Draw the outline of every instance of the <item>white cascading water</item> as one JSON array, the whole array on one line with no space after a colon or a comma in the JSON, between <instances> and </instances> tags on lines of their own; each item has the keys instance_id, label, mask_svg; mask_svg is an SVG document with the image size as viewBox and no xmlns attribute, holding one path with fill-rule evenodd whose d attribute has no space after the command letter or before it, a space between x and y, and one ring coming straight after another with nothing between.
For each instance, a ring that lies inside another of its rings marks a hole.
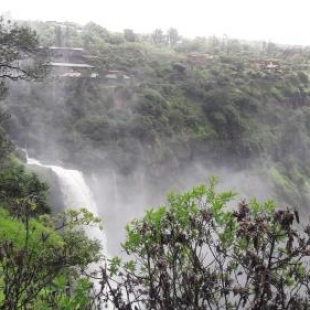
<instances>
[{"instance_id":1,"label":"white cascading water","mask_svg":"<svg viewBox=\"0 0 310 310\"><path fill-rule=\"evenodd\" d=\"M27 164L39 166L45 168L49 168L57 175L64 201L63 201L66 208L71 209L76 209L85 208L89 211L95 216L98 216L98 211L96 203L93 198L92 194L84 179L83 175L80 171L74 170L65 169L59 166L53 165L48 165L44 164L37 160L27 157ZM106 237L103 231L99 229L100 228L95 226L93 227L88 226L84 228L88 237L94 239L100 240L103 247L106 248Z\"/></svg>"},{"instance_id":2,"label":"white cascading water","mask_svg":"<svg viewBox=\"0 0 310 310\"><path fill-rule=\"evenodd\" d=\"M89 188L86 183L82 173L80 171L74 170L65 169L59 166L53 165L48 165L44 164L37 160L27 157L27 164L34 165L50 169L57 175L64 201L63 201L66 208L71 209L76 209L85 208L89 211L95 216L98 217L98 211L96 203ZM100 241L104 251L103 253L106 258L108 256L106 252L106 238L105 233L96 226L87 226L84 228L88 237L92 239L96 239ZM93 281L95 290L99 291L101 287L97 280ZM98 265L94 264L88 267L90 271L97 269ZM115 309L109 303L104 307L107 309Z\"/></svg>"}]
</instances>

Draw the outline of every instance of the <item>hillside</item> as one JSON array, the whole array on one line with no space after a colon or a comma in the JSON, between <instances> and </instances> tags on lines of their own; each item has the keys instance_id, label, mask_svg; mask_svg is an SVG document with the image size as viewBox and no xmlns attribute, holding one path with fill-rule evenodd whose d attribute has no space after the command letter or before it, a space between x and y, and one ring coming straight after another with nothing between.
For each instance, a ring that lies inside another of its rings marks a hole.
<instances>
[{"instance_id":1,"label":"hillside","mask_svg":"<svg viewBox=\"0 0 310 310\"><path fill-rule=\"evenodd\" d=\"M176 180L186 179L192 168L198 165L216 171L225 168L231 173L246 171L258 175L261 180L269 180L275 185L275 193L286 202L307 202L310 188L308 180L310 175L309 160L310 125L309 121L310 105L309 61L310 51L308 47L279 46L270 42L241 42L233 39L224 41L214 38L183 39L173 27L165 34L159 29L148 35L139 35L128 29L121 33L112 33L98 25L91 23L83 27L73 24L32 23L32 27L38 32L42 45L76 49L80 54L73 60L93 67L86 73L78 73L76 68L67 69L60 74L52 70L43 81L35 83L20 82L11 86L10 95L5 102L5 108L12 117L4 126L17 144L27 148L39 157L51 160L59 160L87 171L106 171L112 169L121 175L131 177L141 170L144 181L164 187L171 186ZM51 53L52 58L58 57Z\"/></svg>"}]
</instances>

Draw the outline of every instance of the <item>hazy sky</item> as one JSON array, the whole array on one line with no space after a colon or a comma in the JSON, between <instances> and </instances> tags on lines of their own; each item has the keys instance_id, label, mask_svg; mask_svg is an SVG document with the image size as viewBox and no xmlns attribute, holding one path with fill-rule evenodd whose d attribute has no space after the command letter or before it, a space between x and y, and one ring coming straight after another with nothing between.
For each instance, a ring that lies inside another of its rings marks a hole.
<instances>
[{"instance_id":1,"label":"hazy sky","mask_svg":"<svg viewBox=\"0 0 310 310\"><path fill-rule=\"evenodd\" d=\"M192 37L214 35L221 36L225 34L229 37L249 39L270 40L280 43L303 44L310 45L310 0L304 0L190 0L108 0L89 0L85 1L61 0L1 0L1 13L11 11L13 19L72 21L84 24L93 21L102 25L112 31L121 31L127 27L141 33L151 32L156 28L167 29L171 27L176 27L181 35Z\"/></svg>"}]
</instances>

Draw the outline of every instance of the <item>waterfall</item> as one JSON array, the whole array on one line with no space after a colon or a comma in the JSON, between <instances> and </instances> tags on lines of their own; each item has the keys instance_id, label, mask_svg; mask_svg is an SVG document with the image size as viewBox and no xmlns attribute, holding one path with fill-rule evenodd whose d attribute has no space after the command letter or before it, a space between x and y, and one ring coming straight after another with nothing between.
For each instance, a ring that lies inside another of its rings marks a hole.
<instances>
[{"instance_id":1,"label":"waterfall","mask_svg":"<svg viewBox=\"0 0 310 310\"><path fill-rule=\"evenodd\" d=\"M27 157L27 164L39 166L43 168L51 169L56 175L58 179L63 197L65 207L69 209L76 209L85 208L89 211L95 216L99 216L97 206L90 189L86 183L83 175L80 171L74 170L66 169L62 167L54 165L50 165L44 164L37 160ZM109 256L106 252L106 237L104 232L97 227L86 226L85 231L88 237L92 239L96 239L100 241L103 247L105 256ZM95 292L99 292L101 289L100 281L92 280L94 286ZM97 269L98 265L94 263L89 266L89 272ZM115 309L109 302L104 305L104 309ZM97 308L102 309L99 302Z\"/></svg>"},{"instance_id":2,"label":"waterfall","mask_svg":"<svg viewBox=\"0 0 310 310\"><path fill-rule=\"evenodd\" d=\"M99 215L96 203L93 197L90 189L87 185L84 178L83 174L79 171L66 169L59 166L54 165L50 165L44 164L37 160L27 157L27 164L39 166L45 168L50 169L57 175L63 197L65 207L69 209L76 209L85 208L92 213L96 217ZM97 227L92 227L88 226L84 228L88 237L93 239L95 238L101 241L102 246L106 249L106 237L104 232Z\"/></svg>"}]
</instances>

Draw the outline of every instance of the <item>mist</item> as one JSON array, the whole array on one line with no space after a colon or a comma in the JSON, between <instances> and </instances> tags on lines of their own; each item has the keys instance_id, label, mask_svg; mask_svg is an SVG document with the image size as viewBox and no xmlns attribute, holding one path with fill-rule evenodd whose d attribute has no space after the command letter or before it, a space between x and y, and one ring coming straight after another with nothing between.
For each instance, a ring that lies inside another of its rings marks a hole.
<instances>
[{"instance_id":1,"label":"mist","mask_svg":"<svg viewBox=\"0 0 310 310\"><path fill-rule=\"evenodd\" d=\"M99 214L102 218L104 228L107 238L107 247L108 253L122 255L120 244L125 240L125 225L134 219L143 216L146 208L153 207L155 208L166 203L166 197L168 193L175 192L181 193L201 184L208 184L210 176L216 176L220 180L217 191L231 190L239 194L237 200L257 198L261 200L275 198L272 182L267 181L262 173L256 167L246 170L241 170L233 167L227 158L227 164L209 160L204 163L199 159L190 158L186 147L181 161L167 159L159 164L147 165L144 161L138 162L134 159L132 170L122 169L112 160L115 148L104 148L100 150L88 145L86 152L84 146L78 151L79 141L75 139L77 154L72 154L71 145L66 145L63 140L66 127L62 122L68 123L72 118L72 107L68 105L67 101L70 96L66 91L66 81L48 81L35 87L26 82L18 84L12 84L6 106L7 111L14 112L7 126L16 144L28 150L29 154L47 164L57 165L69 169L75 169L83 172L97 204ZM19 128L23 123L23 119L16 120L24 113L24 107L20 100L27 101L27 96L38 99L28 103L32 109L33 115L30 119L28 131ZM51 183L52 197L56 210L61 209L59 184ZM56 194L58 190L58 198Z\"/></svg>"},{"instance_id":2,"label":"mist","mask_svg":"<svg viewBox=\"0 0 310 310\"><path fill-rule=\"evenodd\" d=\"M208 185L210 177L214 176L218 177L220 182L216 188L218 192L227 190L231 190L237 194L236 198L229 207L236 207L238 202L244 199L249 201L255 198L261 201L275 198L272 183L265 180L258 172L252 171L234 171L228 167L207 167L197 162L189 164L187 168L182 171L175 172L169 171L161 177L160 181L148 177L145 169L141 168L136 172L130 175L125 176L117 173L113 170L107 170L103 172L95 172L88 176L88 184L90 184L95 197L107 236L107 242L108 252L117 255L123 255L120 245L125 239L125 225L129 223L134 219L143 217L147 208L157 208L158 206L167 205L166 196L170 193L182 193L190 190L195 186L203 184ZM169 174L174 176L169 178Z\"/></svg>"},{"instance_id":3,"label":"mist","mask_svg":"<svg viewBox=\"0 0 310 310\"><path fill-rule=\"evenodd\" d=\"M94 196L106 231L108 252L116 255L121 251L120 244L125 238L125 225L135 218L143 216L145 209L165 204L165 196L171 192L183 192L201 184L207 184L210 176L219 177L218 191L231 190L239 194L237 199L272 199L288 204L304 204L306 211L309 200L309 186L301 166L308 161L310 146L307 121L309 96L306 89L309 82L307 74L292 73L295 67L285 68L289 73L283 74L275 63L271 72L264 62L257 63L255 56L265 57L279 54L300 53L300 57L308 58L308 49L284 49L273 44L246 44L226 38L225 42L215 37L183 42L177 30L172 28L166 33L159 31L142 36L129 30L123 34L110 33L101 26L91 23L84 28L69 24L42 24L37 25L45 35L42 40L51 45L54 38L61 47L53 47L50 65L60 63L56 52L74 54L75 64L64 58L62 72L52 69L45 79L36 82L20 81L9 84L9 95L3 103L3 108L11 117L4 126L17 146L26 149L30 156L43 162L82 172ZM52 183L53 201L57 210L61 208L59 199L55 199L58 185ZM252 61L244 61L241 51ZM60 44L76 46L71 49Z\"/></svg>"}]
</instances>

